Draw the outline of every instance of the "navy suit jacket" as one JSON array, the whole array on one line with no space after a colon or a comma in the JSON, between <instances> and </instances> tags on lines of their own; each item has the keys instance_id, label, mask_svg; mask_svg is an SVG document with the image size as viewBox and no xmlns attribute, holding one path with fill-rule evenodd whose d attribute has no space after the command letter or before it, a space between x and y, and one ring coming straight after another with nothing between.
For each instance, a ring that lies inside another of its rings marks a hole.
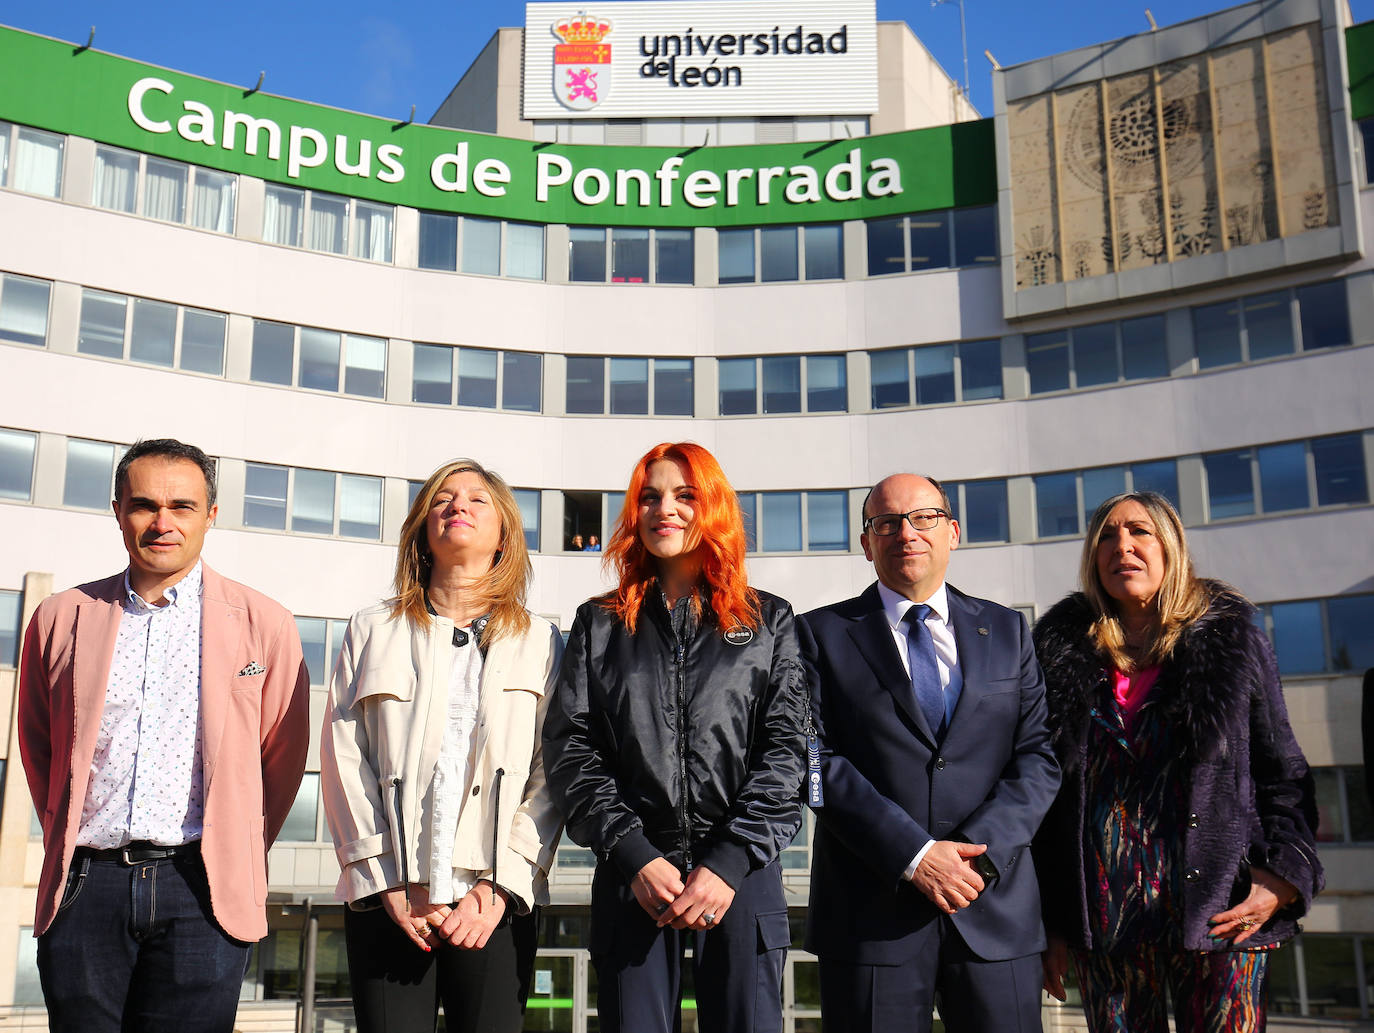
<instances>
[{"instance_id":1,"label":"navy suit jacket","mask_svg":"<svg viewBox=\"0 0 1374 1033\"><path fill-rule=\"evenodd\" d=\"M972 952L986 960L1004 960L1041 951L1045 947L1038 888L1029 846L1059 787L1060 773L1049 740L1044 683L1024 618L1017 611L947 589L963 687L943 741L937 743L917 704L874 584L859 597L808 612L798 626L812 694L813 718L820 737L824 804L816 810L806 947L820 956L864 964L899 964L919 952L921 929L942 915L903 875L914 856L928 841L943 839L985 843L998 875L971 905L950 918Z\"/></svg>"}]
</instances>

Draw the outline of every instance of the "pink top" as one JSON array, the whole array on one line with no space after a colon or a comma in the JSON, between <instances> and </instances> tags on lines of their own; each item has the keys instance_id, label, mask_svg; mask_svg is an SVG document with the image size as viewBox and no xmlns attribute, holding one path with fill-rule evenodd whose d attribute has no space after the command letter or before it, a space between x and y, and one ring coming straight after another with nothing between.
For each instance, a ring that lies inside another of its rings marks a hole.
<instances>
[{"instance_id":1,"label":"pink top","mask_svg":"<svg viewBox=\"0 0 1374 1033\"><path fill-rule=\"evenodd\" d=\"M1128 732L1132 731L1135 719L1140 708L1156 681L1160 671L1159 664L1127 674L1115 669L1111 673L1114 697L1122 714L1124 724Z\"/></svg>"}]
</instances>

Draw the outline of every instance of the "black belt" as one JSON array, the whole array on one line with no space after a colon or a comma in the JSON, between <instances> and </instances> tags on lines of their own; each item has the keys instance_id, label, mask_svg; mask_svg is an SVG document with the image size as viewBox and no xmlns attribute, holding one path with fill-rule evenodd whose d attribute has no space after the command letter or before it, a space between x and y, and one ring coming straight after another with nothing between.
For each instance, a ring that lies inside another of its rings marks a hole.
<instances>
[{"instance_id":1,"label":"black belt","mask_svg":"<svg viewBox=\"0 0 1374 1033\"><path fill-rule=\"evenodd\" d=\"M199 855L201 846L199 841L173 846L164 846L145 841L134 841L124 846L106 849L98 849L87 847L77 847L76 858L85 857L91 860L128 866L154 861Z\"/></svg>"}]
</instances>

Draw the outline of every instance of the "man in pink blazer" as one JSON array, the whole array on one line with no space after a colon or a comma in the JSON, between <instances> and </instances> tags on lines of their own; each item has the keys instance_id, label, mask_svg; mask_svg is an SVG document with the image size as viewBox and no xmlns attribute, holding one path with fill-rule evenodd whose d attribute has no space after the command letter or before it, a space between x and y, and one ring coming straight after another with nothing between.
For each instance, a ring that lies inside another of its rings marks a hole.
<instances>
[{"instance_id":1,"label":"man in pink blazer","mask_svg":"<svg viewBox=\"0 0 1374 1033\"><path fill-rule=\"evenodd\" d=\"M18 711L19 745L34 804L42 819L45 852L35 916L40 975L53 1031L231 1030L250 945L266 934L266 852L288 814L302 777L308 742L309 678L294 620L286 609L253 590L217 575L199 559L205 535L217 512L214 462L196 447L162 439L138 442L124 455L116 471L114 509L129 557L127 571L51 596L39 606L26 632L21 666Z\"/></svg>"}]
</instances>

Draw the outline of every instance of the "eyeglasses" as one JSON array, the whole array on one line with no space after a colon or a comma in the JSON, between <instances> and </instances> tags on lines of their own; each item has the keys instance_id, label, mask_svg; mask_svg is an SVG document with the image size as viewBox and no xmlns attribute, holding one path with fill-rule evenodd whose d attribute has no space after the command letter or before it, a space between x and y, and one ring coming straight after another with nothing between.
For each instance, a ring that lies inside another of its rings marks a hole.
<instances>
[{"instance_id":1,"label":"eyeglasses","mask_svg":"<svg viewBox=\"0 0 1374 1033\"><path fill-rule=\"evenodd\" d=\"M941 518L950 518L950 514L938 507L914 510L903 514L881 514L868 518L864 522L865 529L880 537L891 536L897 534L904 519L916 531L926 531L934 529L938 525Z\"/></svg>"}]
</instances>

